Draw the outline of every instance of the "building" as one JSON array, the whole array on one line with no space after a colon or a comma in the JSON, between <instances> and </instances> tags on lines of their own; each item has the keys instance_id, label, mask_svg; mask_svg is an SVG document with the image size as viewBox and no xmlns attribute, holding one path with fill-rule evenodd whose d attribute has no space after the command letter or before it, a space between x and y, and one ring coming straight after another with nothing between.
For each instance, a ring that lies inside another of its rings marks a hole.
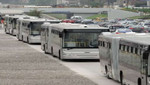
<instances>
[{"instance_id":1,"label":"building","mask_svg":"<svg viewBox=\"0 0 150 85\"><path fill-rule=\"evenodd\" d=\"M147 1L147 6L150 7L150 1Z\"/></svg>"},{"instance_id":2,"label":"building","mask_svg":"<svg viewBox=\"0 0 150 85\"><path fill-rule=\"evenodd\" d=\"M134 5L137 0L117 0L116 3L120 6L121 6Z\"/></svg>"}]
</instances>

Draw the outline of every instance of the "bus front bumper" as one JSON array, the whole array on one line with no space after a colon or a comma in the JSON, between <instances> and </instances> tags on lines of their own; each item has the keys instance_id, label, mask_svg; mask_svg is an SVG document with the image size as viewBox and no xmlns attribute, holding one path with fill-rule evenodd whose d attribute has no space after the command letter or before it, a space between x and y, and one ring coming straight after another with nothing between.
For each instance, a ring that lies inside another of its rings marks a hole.
<instances>
[{"instance_id":1,"label":"bus front bumper","mask_svg":"<svg viewBox=\"0 0 150 85\"><path fill-rule=\"evenodd\" d=\"M81 51L77 52L65 52L64 50L63 55L63 59L99 59L99 52L98 51L94 52L79 52Z\"/></svg>"},{"instance_id":2,"label":"bus front bumper","mask_svg":"<svg viewBox=\"0 0 150 85\"><path fill-rule=\"evenodd\" d=\"M32 43L39 43L40 44L41 43L41 39L40 36L31 36L29 40L31 44Z\"/></svg>"}]
</instances>

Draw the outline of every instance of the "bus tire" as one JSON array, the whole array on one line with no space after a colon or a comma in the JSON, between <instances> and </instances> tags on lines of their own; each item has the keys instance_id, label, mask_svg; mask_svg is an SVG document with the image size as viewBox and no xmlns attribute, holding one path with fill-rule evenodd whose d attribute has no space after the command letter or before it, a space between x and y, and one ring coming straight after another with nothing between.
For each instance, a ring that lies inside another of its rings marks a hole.
<instances>
[{"instance_id":1,"label":"bus tire","mask_svg":"<svg viewBox=\"0 0 150 85\"><path fill-rule=\"evenodd\" d=\"M120 71L120 81L121 85L123 85L123 73L124 72Z\"/></svg>"},{"instance_id":2,"label":"bus tire","mask_svg":"<svg viewBox=\"0 0 150 85\"><path fill-rule=\"evenodd\" d=\"M107 66L105 66L105 70L106 76L109 80L110 78L110 76L109 75Z\"/></svg>"},{"instance_id":3,"label":"bus tire","mask_svg":"<svg viewBox=\"0 0 150 85\"><path fill-rule=\"evenodd\" d=\"M30 44L29 38L27 36L27 43Z\"/></svg>"},{"instance_id":4,"label":"bus tire","mask_svg":"<svg viewBox=\"0 0 150 85\"><path fill-rule=\"evenodd\" d=\"M137 85L142 85L141 78L138 78L137 83Z\"/></svg>"},{"instance_id":5,"label":"bus tire","mask_svg":"<svg viewBox=\"0 0 150 85\"><path fill-rule=\"evenodd\" d=\"M19 35L17 33L16 37L17 36L18 41L22 41L19 39Z\"/></svg>"},{"instance_id":6,"label":"bus tire","mask_svg":"<svg viewBox=\"0 0 150 85\"><path fill-rule=\"evenodd\" d=\"M59 57L58 55L59 60L63 60L61 55L61 51L59 49Z\"/></svg>"},{"instance_id":7,"label":"bus tire","mask_svg":"<svg viewBox=\"0 0 150 85\"><path fill-rule=\"evenodd\" d=\"M44 43L43 47L44 49L44 53L47 54L49 53L47 52L46 51L46 45Z\"/></svg>"},{"instance_id":8,"label":"bus tire","mask_svg":"<svg viewBox=\"0 0 150 85\"><path fill-rule=\"evenodd\" d=\"M51 47L51 55L54 56L53 51L53 47Z\"/></svg>"},{"instance_id":9,"label":"bus tire","mask_svg":"<svg viewBox=\"0 0 150 85\"><path fill-rule=\"evenodd\" d=\"M21 39L23 42L23 36L22 34L22 39Z\"/></svg>"},{"instance_id":10,"label":"bus tire","mask_svg":"<svg viewBox=\"0 0 150 85\"><path fill-rule=\"evenodd\" d=\"M6 31L6 27L5 29L5 33L8 33Z\"/></svg>"}]
</instances>

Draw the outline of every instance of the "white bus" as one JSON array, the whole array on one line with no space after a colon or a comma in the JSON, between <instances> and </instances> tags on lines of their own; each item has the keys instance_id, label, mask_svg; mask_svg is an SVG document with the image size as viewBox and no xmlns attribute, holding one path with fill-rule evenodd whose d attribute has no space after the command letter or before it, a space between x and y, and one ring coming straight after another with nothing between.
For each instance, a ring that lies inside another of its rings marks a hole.
<instances>
[{"instance_id":1,"label":"white bus","mask_svg":"<svg viewBox=\"0 0 150 85\"><path fill-rule=\"evenodd\" d=\"M5 29L5 33L8 34L10 33L10 30L12 26L12 19L10 18L11 16L10 15L6 15L4 16L4 29ZM13 16L13 15L12 16Z\"/></svg>"},{"instance_id":2,"label":"white bus","mask_svg":"<svg viewBox=\"0 0 150 85\"><path fill-rule=\"evenodd\" d=\"M40 18L42 19L38 18L40 19L23 19L22 22L22 29L21 27L22 31L22 40L28 43L41 43L40 35L41 31L41 25L45 22L56 23L60 23L60 20L50 20L44 19Z\"/></svg>"},{"instance_id":3,"label":"white bus","mask_svg":"<svg viewBox=\"0 0 150 85\"><path fill-rule=\"evenodd\" d=\"M25 16L28 16L26 15L10 15L12 16L8 15L5 15L4 18L5 19L4 22L4 26L5 32L12 35L16 35L17 21L17 19L21 18Z\"/></svg>"},{"instance_id":4,"label":"white bus","mask_svg":"<svg viewBox=\"0 0 150 85\"><path fill-rule=\"evenodd\" d=\"M16 36L19 41L22 40L23 40L22 37L22 23L24 19L38 19L38 17L29 16L26 16L22 17L18 19L17 20L17 28L16 26L17 30L16 29L17 33Z\"/></svg>"},{"instance_id":5,"label":"white bus","mask_svg":"<svg viewBox=\"0 0 150 85\"><path fill-rule=\"evenodd\" d=\"M134 33L136 34L118 34L104 35L100 35L99 38L99 51L100 57L101 71L108 77L120 82L121 84L122 85L150 85L150 54L149 56L150 50L150 34L140 34Z\"/></svg>"},{"instance_id":6,"label":"white bus","mask_svg":"<svg viewBox=\"0 0 150 85\"><path fill-rule=\"evenodd\" d=\"M20 18L27 17L27 15L15 15L10 17L9 17L11 21L9 22L11 22L11 26L9 30L10 30L9 33L9 34L14 35L16 36L17 32L17 20Z\"/></svg>"},{"instance_id":7,"label":"white bus","mask_svg":"<svg viewBox=\"0 0 150 85\"><path fill-rule=\"evenodd\" d=\"M47 22L41 25L41 48L44 52L45 49L45 53L49 52L46 50L49 50L44 48L49 46L45 46L48 44L45 42L50 42L45 40L47 39L48 41L48 35L49 37L48 33L51 33L49 31L49 27L52 25L48 22Z\"/></svg>"},{"instance_id":8,"label":"white bus","mask_svg":"<svg viewBox=\"0 0 150 85\"><path fill-rule=\"evenodd\" d=\"M44 33L41 33L42 38L42 43L41 45L45 53L50 53L54 56L56 56L60 59L62 60L65 59L97 59L99 58L98 51L98 43L97 38L98 40L98 35L102 33L100 32L107 32L108 30L108 28L100 27L97 25L89 25L77 24L65 23L61 23L59 24L50 25L49 27L44 26L46 27L44 28L43 26L42 31ZM43 40L44 40L46 41L43 42Z\"/></svg>"}]
</instances>

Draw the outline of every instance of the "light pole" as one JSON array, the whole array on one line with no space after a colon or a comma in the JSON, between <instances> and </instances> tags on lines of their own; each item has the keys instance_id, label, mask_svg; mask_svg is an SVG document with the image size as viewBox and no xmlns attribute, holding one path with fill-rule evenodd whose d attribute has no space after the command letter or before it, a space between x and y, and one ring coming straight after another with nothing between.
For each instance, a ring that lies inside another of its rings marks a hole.
<instances>
[{"instance_id":1,"label":"light pole","mask_svg":"<svg viewBox=\"0 0 150 85\"><path fill-rule=\"evenodd\" d=\"M127 6L128 9L129 1L129 0L127 0L126 4Z\"/></svg>"}]
</instances>

